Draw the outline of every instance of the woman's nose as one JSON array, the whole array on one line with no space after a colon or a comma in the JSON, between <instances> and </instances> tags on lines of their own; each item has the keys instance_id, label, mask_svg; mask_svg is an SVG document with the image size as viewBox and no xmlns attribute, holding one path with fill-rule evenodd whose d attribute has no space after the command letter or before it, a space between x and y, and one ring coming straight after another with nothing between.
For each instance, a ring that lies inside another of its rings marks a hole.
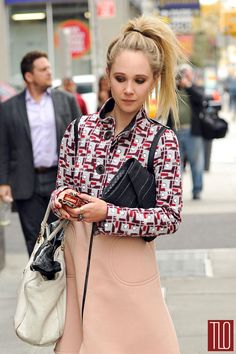
<instances>
[{"instance_id":1,"label":"woman's nose","mask_svg":"<svg viewBox=\"0 0 236 354\"><path fill-rule=\"evenodd\" d=\"M125 87L125 93L130 94L132 94L134 92L133 87L131 82L127 82L126 86Z\"/></svg>"}]
</instances>

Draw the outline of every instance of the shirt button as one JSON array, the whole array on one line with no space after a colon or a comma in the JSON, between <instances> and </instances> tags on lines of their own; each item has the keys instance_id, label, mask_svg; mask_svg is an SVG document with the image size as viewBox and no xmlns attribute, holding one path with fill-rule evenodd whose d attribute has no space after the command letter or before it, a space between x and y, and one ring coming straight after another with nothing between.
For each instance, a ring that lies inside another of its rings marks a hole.
<instances>
[{"instance_id":1,"label":"shirt button","mask_svg":"<svg viewBox=\"0 0 236 354\"><path fill-rule=\"evenodd\" d=\"M109 131L109 130L105 132L104 137L105 140L109 140L110 139L112 135L112 131Z\"/></svg>"},{"instance_id":2,"label":"shirt button","mask_svg":"<svg viewBox=\"0 0 236 354\"><path fill-rule=\"evenodd\" d=\"M101 175L102 174L105 172L105 168L104 165L98 165L96 168L96 172Z\"/></svg>"}]
</instances>

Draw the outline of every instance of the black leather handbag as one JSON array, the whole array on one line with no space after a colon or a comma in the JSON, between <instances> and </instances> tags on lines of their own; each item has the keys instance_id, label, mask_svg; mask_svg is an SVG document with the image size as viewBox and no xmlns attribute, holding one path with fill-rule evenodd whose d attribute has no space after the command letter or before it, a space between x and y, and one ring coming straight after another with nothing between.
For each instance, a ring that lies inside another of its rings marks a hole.
<instances>
[{"instance_id":1,"label":"black leather handbag","mask_svg":"<svg viewBox=\"0 0 236 354\"><path fill-rule=\"evenodd\" d=\"M219 117L217 113L205 113L202 117L202 134L204 139L208 140L224 138L228 130L228 124L224 119Z\"/></svg>"},{"instance_id":2,"label":"black leather handbag","mask_svg":"<svg viewBox=\"0 0 236 354\"><path fill-rule=\"evenodd\" d=\"M140 162L134 158L130 158L122 166L106 188L104 189L103 194L103 199L107 202L123 207L127 207L134 208L139 207L147 209L155 206L156 197L155 188L156 190L155 181L155 175L142 166Z\"/></svg>"},{"instance_id":3,"label":"black leather handbag","mask_svg":"<svg viewBox=\"0 0 236 354\"><path fill-rule=\"evenodd\" d=\"M220 104L216 101L217 102L210 100L205 100L203 103L203 109L201 113L200 111L199 117L201 121L202 135L204 139L208 140L224 138L228 130L228 123L224 119L219 116L219 111L221 108L221 104Z\"/></svg>"},{"instance_id":4,"label":"black leather handbag","mask_svg":"<svg viewBox=\"0 0 236 354\"><path fill-rule=\"evenodd\" d=\"M103 189L102 199L117 206L133 208L137 208L137 207L146 209L155 207L156 203L156 185L153 167L154 154L159 140L166 127L162 126L157 133L154 138L149 152L147 168L143 167L139 161L134 158L131 158L126 161L111 180L107 187ZM151 241L156 237L145 237L145 241Z\"/></svg>"}]
</instances>

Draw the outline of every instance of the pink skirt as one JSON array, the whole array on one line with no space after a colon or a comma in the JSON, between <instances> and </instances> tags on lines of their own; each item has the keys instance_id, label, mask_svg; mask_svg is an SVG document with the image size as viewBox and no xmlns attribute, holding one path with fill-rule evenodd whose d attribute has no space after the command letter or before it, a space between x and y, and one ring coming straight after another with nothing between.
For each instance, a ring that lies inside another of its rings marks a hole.
<instances>
[{"instance_id":1,"label":"pink skirt","mask_svg":"<svg viewBox=\"0 0 236 354\"><path fill-rule=\"evenodd\" d=\"M68 226L66 231L65 250L65 255L67 270L67 310L65 326L63 335L56 345L55 354L179 354L179 347L172 321L162 295L159 275L155 253L155 247L154 242L146 243L140 238L134 238L98 235L94 237L86 301L85 305L83 323L81 319L81 308L88 251L91 228L91 224L83 222L76 222Z\"/></svg>"}]
</instances>

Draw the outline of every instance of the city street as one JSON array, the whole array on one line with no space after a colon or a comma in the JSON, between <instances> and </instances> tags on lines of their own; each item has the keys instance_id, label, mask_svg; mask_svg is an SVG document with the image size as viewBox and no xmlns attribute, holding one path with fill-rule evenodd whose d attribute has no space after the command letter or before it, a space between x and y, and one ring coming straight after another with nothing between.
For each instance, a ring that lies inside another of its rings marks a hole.
<instances>
[{"instance_id":1,"label":"city street","mask_svg":"<svg viewBox=\"0 0 236 354\"><path fill-rule=\"evenodd\" d=\"M204 184L204 189L201 200L191 201L191 187L190 172L188 167L183 182L184 190L184 205L183 222L176 234L169 236L160 237L157 241L157 255L162 281L163 293L175 325L180 344L181 354L207 354L207 320L235 320L236 328L236 240L235 236L236 216L236 122L231 121L229 125L230 129L227 137L213 142L212 155L210 171L205 173ZM17 284L19 283L20 275L27 259L22 233L19 227L18 215L14 213L11 220L11 224L5 229L6 266L0 274L0 350L1 354L52 354L52 348L40 348L32 347L22 342L15 336L13 328L13 317L15 306Z\"/></svg>"},{"instance_id":2,"label":"city street","mask_svg":"<svg viewBox=\"0 0 236 354\"><path fill-rule=\"evenodd\" d=\"M54 354L54 348L32 346L17 338L14 327L14 316L21 277L29 259L17 211L11 212L11 194L20 201L18 206L25 229L32 229L42 204L36 193L48 196L54 184L59 152L62 152L60 180L78 183L94 197L104 181L104 174L111 175L127 156L137 156L140 160L146 157L153 129L147 125L141 105L145 108L148 117L157 119L169 116L167 125L179 128L179 140L183 142L183 153L191 160L194 173L194 192L192 188L191 168L187 162L183 177L183 206L182 221L176 233L157 237L153 248L161 281L161 295L165 301L177 334L181 354L236 353L236 109L236 0L9 0L0 0L0 241L0 354ZM121 322L115 314L109 324L117 339L116 322L124 326L129 343L124 350L125 337L118 341L107 335L103 341L100 332L104 326L97 318L108 311L88 301L93 309L90 324L96 323L98 330L93 332L99 341L93 352L88 352L85 329L84 336L86 354L178 354L166 346L164 350L162 342L172 345L162 312L145 298L152 315L145 313L140 322L133 313L134 326L127 324L124 318L127 306L122 303ZM113 272L113 251L110 262L109 253L103 250L105 257L96 257L95 251L91 256L97 265L91 268L92 279L88 282L87 293L96 297L101 289L113 307L117 304L108 291L113 283L105 287L103 281L109 272L118 281L126 299L132 302L132 297L125 291L131 283L138 299L142 297L142 290L155 279L129 283ZM166 210L178 208L181 189L173 162L176 155L176 146L171 137L165 137L158 163L162 172L157 178L160 182L161 194L166 200ZM151 212L134 213L123 223L112 216L116 209L111 207L110 222L104 224L108 230L112 227L130 232L144 227L150 229ZM201 136L206 138L211 134L225 134L224 123L218 119L219 127L213 119L218 115L229 123L226 137L205 142L205 168L202 191L198 200L198 191L201 187ZM83 222L91 217L104 220L107 206L98 203L89 211L82 207L76 219ZM135 270L135 276L145 271L147 264L135 255L134 249L128 255L128 263L122 259L126 252L120 252L117 264L129 269L136 256L140 265ZM60 142L67 126L80 112L84 116L78 130L78 147L73 129L67 133L60 149ZM156 212L162 229L171 228L171 217ZM158 336L157 348L148 350L147 332ZM137 336L130 337L129 333L138 333L136 322L142 323L143 347L139 346ZM79 260L78 270L85 273L84 260L75 252ZM110 342L112 351L103 353L99 346ZM107 259L108 273L104 273L98 261ZM95 269L101 272L102 283L99 282ZM90 113L101 112L88 119L86 111ZM78 328L73 323L68 330L73 338L72 328ZM161 326L153 324L152 319L161 321ZM89 320L88 311L85 307L84 317ZM112 96L115 102L106 102ZM29 197L30 203L21 202ZM82 251L81 238L77 237ZM94 289L90 284L96 279Z\"/></svg>"}]
</instances>

